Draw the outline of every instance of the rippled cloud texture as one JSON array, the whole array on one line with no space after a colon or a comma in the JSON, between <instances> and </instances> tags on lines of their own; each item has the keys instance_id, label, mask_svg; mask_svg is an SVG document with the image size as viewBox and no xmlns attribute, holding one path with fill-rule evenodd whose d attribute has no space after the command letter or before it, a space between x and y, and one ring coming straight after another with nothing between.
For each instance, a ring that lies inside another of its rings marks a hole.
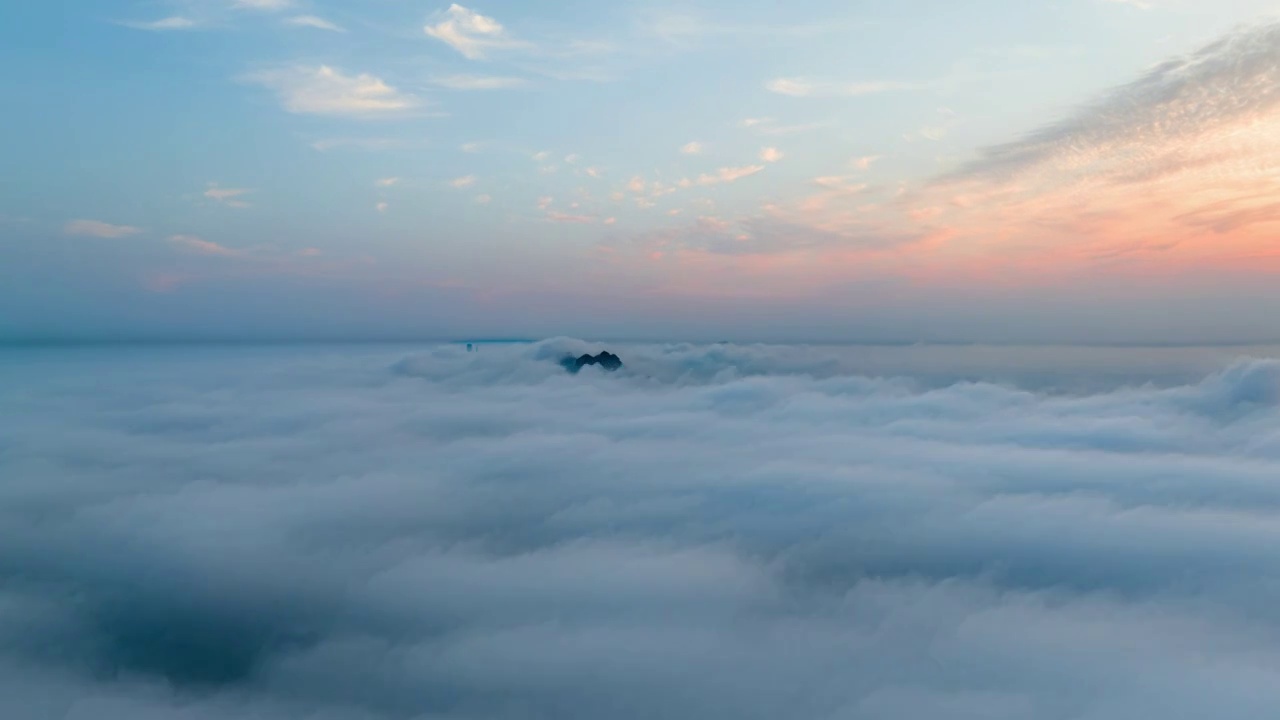
<instances>
[{"instance_id":1,"label":"rippled cloud texture","mask_svg":"<svg viewBox=\"0 0 1280 720\"><path fill-rule=\"evenodd\" d=\"M592 368L570 377L554 364L563 353L598 347L562 339L534 345L408 350L267 349L10 351L0 364L0 706L0 717L89 719L694 718L1261 718L1280 706L1280 555L1280 362L1242 359L1195 379L1061 392L1067 372L1050 368L1036 383L954 382L915 362L892 372L882 351L722 346L618 347L629 367L613 376ZM1067 359L1078 374L1118 372ZM980 351L953 351L977 368Z\"/></svg>"}]
</instances>

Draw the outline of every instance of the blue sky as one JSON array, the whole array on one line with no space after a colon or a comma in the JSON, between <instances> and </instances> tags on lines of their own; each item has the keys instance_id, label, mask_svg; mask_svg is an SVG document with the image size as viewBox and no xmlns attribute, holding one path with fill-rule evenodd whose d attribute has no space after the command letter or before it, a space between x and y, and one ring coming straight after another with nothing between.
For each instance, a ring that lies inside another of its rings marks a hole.
<instances>
[{"instance_id":1,"label":"blue sky","mask_svg":"<svg viewBox=\"0 0 1280 720\"><path fill-rule=\"evenodd\" d=\"M1274 1L1066 0L1059 2L712 2L690 3L488 2L467 6L413 1L216 0L64 2L8 4L0 24L0 64L8 94L0 149L0 335L7 337L421 337L564 334L717 339L1223 341L1265 338L1280 297L1271 289L1279 260L1267 250L1277 217L1274 123L1278 59ZM1116 177L1124 192L1079 180ZM1213 158L1188 158L1188 148L1210 146ZM1127 215L1168 222L1135 225Z\"/></svg>"}]
</instances>

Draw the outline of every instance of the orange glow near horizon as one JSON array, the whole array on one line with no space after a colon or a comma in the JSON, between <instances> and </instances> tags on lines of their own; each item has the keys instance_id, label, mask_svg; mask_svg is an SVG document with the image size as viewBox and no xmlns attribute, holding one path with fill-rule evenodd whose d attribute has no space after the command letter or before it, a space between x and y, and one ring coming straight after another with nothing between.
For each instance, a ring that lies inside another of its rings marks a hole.
<instances>
[{"instance_id":1,"label":"orange glow near horizon","mask_svg":"<svg viewBox=\"0 0 1280 720\"><path fill-rule=\"evenodd\" d=\"M817 178L818 193L764 206L762 218L777 224L765 242L765 231L748 232L750 241L730 252L708 247L680 247L677 237L663 238L660 248L671 265L661 287L670 292L730 295L798 295L843 282L893 276L917 285L945 287L986 286L1018 288L1077 282L1083 279L1166 278L1241 274L1280 274L1280 103L1267 103L1245 94L1263 84L1280 85L1280 74L1272 65L1227 87L1178 87L1179 94L1132 118L1105 118L1097 126L1035 145L1005 164L1001 157L940 180L900 190L896 197L878 203L874 189L847 177ZM730 234L716 222L702 228Z\"/></svg>"}]
</instances>

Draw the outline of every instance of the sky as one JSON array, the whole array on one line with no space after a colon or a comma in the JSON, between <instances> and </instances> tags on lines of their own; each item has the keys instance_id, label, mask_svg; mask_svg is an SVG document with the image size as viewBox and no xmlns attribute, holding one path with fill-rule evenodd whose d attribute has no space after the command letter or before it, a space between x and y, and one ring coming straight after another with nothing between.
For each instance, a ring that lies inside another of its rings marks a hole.
<instances>
[{"instance_id":1,"label":"sky","mask_svg":"<svg viewBox=\"0 0 1280 720\"><path fill-rule=\"evenodd\" d=\"M1175 720L1271 718L1280 700L1280 366L1276 348L1237 358L1234 348L1072 348L1070 353L1008 349L985 358L974 348L867 348L669 344L613 344L626 368L566 373L556 361L602 345L556 338L531 344L425 346L305 344L29 347L0 352L0 718L90 720L569 720L733 717L751 720ZM992 381L954 383L958 354ZM1085 393L1051 391L1078 375L1104 381Z\"/></svg>"},{"instance_id":2,"label":"sky","mask_svg":"<svg viewBox=\"0 0 1280 720\"><path fill-rule=\"evenodd\" d=\"M882 342L1230 343L1275 340L1280 297L1280 27L1276 0L1011 0L610 2L489 0L465 5L407 0L58 0L0 8L0 74L7 96L0 124L0 339L400 339L575 336L654 339Z\"/></svg>"}]
</instances>

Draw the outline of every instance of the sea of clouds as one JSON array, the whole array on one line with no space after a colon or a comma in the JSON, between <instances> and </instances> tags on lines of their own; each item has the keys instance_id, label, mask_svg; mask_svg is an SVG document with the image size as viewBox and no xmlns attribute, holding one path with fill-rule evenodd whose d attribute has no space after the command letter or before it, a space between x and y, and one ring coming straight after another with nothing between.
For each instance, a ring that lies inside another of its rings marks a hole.
<instances>
[{"instance_id":1,"label":"sea of clouds","mask_svg":"<svg viewBox=\"0 0 1280 720\"><path fill-rule=\"evenodd\" d=\"M1273 718L1280 707L1280 362L1265 357L1224 361L1231 352L1050 349L598 345L562 339L532 344L424 347L176 347L25 349L0 353L0 718L94 720L329 720L579 718L998 719ZM571 376L556 364L563 355L609 348L628 364L613 375L593 367Z\"/></svg>"}]
</instances>

